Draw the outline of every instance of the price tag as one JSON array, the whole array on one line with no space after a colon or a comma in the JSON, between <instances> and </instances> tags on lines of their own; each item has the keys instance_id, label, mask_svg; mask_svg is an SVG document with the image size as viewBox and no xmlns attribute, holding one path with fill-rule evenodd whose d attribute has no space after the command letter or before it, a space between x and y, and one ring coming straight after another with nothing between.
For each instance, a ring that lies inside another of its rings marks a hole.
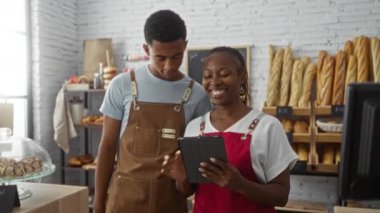
<instances>
[{"instance_id":1,"label":"price tag","mask_svg":"<svg viewBox=\"0 0 380 213\"><path fill-rule=\"evenodd\" d=\"M292 107L284 106L277 106L276 109L276 115L279 116L292 116Z\"/></svg>"},{"instance_id":2,"label":"price tag","mask_svg":"<svg viewBox=\"0 0 380 213\"><path fill-rule=\"evenodd\" d=\"M289 132L286 132L287 137L290 144L292 144L293 140L292 139L293 134Z\"/></svg>"},{"instance_id":3,"label":"price tag","mask_svg":"<svg viewBox=\"0 0 380 213\"><path fill-rule=\"evenodd\" d=\"M344 112L344 107L345 109L344 105L332 105L331 108L331 115L334 116L340 117L343 116Z\"/></svg>"},{"instance_id":4,"label":"price tag","mask_svg":"<svg viewBox=\"0 0 380 213\"><path fill-rule=\"evenodd\" d=\"M13 206L18 207L20 206L20 202L16 185L0 185L0 206L1 212L12 212Z\"/></svg>"}]
</instances>

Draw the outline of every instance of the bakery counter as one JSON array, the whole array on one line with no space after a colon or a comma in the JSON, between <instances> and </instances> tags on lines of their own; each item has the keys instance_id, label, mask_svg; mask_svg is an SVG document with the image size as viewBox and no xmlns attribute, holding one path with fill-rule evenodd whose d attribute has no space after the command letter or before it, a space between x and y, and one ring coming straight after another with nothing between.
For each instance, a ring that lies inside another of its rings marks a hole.
<instances>
[{"instance_id":1,"label":"bakery counter","mask_svg":"<svg viewBox=\"0 0 380 213\"><path fill-rule=\"evenodd\" d=\"M21 201L21 206L13 208L13 212L21 213L52 213L50 212L59 213L64 213L68 212L73 213L84 213L89 211L88 206L88 187L77 186L61 185L53 184L31 183L22 182L17 184L18 188L26 190L30 190L32 192L32 196L28 198Z\"/></svg>"}]
</instances>

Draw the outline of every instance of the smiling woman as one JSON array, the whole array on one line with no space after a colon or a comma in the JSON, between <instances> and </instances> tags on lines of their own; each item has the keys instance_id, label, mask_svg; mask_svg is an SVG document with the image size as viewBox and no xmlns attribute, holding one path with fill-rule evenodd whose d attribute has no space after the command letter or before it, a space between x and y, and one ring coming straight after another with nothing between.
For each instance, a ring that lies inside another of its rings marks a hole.
<instances>
[{"instance_id":1,"label":"smiling woman","mask_svg":"<svg viewBox=\"0 0 380 213\"><path fill-rule=\"evenodd\" d=\"M29 34L27 30L27 20L29 20L27 10L29 1L23 0L5 1L0 9L0 45L2 49L0 53L0 63L2 66L0 70L0 103L9 105L13 105L13 112L17 112L10 116L13 121L13 127L14 135L21 136L28 136L28 124L29 89L28 90L29 84L28 51L28 38ZM0 120L4 118L1 116Z\"/></svg>"}]
</instances>

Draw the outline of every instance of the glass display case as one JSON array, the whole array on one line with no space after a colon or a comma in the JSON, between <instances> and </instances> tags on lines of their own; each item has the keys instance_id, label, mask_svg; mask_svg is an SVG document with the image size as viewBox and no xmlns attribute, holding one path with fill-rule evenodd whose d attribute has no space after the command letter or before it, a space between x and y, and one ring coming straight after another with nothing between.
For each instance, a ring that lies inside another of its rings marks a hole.
<instances>
[{"instance_id":1,"label":"glass display case","mask_svg":"<svg viewBox=\"0 0 380 213\"><path fill-rule=\"evenodd\" d=\"M50 156L44 148L40 146L38 142L32 140L27 138L23 138L12 136L12 131L7 128L0 128L0 185L6 185L13 184L20 181L35 180L51 174L55 171L55 166L52 162ZM22 199L22 192L19 197Z\"/></svg>"}]
</instances>

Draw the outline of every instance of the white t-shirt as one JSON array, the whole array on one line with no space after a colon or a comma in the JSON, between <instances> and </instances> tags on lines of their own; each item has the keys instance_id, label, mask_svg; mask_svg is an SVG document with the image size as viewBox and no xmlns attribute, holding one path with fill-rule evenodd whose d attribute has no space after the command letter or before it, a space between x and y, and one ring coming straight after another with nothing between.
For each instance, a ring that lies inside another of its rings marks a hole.
<instances>
[{"instance_id":1,"label":"white t-shirt","mask_svg":"<svg viewBox=\"0 0 380 213\"><path fill-rule=\"evenodd\" d=\"M250 155L253 169L259 182L263 183L267 183L277 176L287 168L292 168L296 162L298 158L289 143L286 135L281 124L278 119L272 116L265 114L260 120L258 124L252 133L250 148ZM224 132L246 133L251 122L262 112L253 108L250 112L237 122L225 130ZM200 133L200 127L201 117L198 117L190 122L187 127L185 132L185 136L198 136ZM210 111L205 116L205 126L204 133L220 132L213 127L210 121Z\"/></svg>"},{"instance_id":2,"label":"white t-shirt","mask_svg":"<svg viewBox=\"0 0 380 213\"><path fill-rule=\"evenodd\" d=\"M175 81L169 81L157 78L149 70L148 65L144 65L135 71L135 77L137 85L138 101L156 103L172 103L177 104L181 103L184 92L191 80L191 78L185 75L182 79ZM123 133L127 125L132 97L131 94L131 86L130 73L122 73L112 79L105 95L100 111L105 115L118 120L122 120L120 135ZM211 104L208 95L200 84L194 81L191 94L188 100L184 105L185 119L186 124L193 119L208 112L211 108Z\"/></svg>"}]
</instances>

